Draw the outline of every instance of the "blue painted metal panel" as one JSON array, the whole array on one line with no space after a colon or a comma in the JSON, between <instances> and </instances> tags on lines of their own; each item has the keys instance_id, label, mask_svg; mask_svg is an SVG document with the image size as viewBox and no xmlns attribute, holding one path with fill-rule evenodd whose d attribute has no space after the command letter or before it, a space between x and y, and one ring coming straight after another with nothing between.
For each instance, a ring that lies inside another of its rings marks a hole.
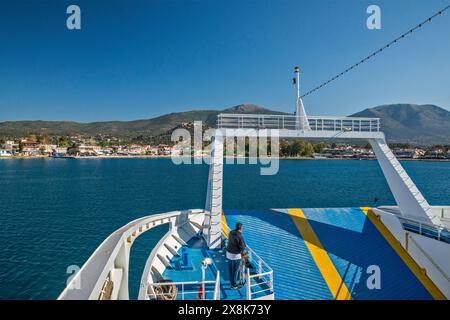
<instances>
[{"instance_id":1,"label":"blue painted metal panel","mask_svg":"<svg viewBox=\"0 0 450 320\"><path fill-rule=\"evenodd\" d=\"M383 300L396 299L432 299L431 295L376 228L359 208L336 209L302 209L305 215L339 273L351 292L353 299L379 299ZM369 290L366 283L369 276L366 269L371 265L379 266L381 274L381 289Z\"/></svg>"},{"instance_id":2,"label":"blue painted metal panel","mask_svg":"<svg viewBox=\"0 0 450 320\"><path fill-rule=\"evenodd\" d=\"M433 299L430 294L371 222L359 208L303 209L305 216L351 293L353 299ZM228 224L232 229L237 221L244 224L243 234L247 243L274 271L275 299L334 299L330 291L291 217L285 209L280 210L254 210L250 211L224 210ZM237 291L229 289L228 268L227 260L223 258L223 252L208 250L205 245L204 240L191 240L188 244L189 261L192 261L193 270L176 271L177 257L170 261L175 270L166 270L163 275L175 281L199 281L201 277L200 262L207 256L211 256L221 273L222 299L245 299L245 290ZM367 269L370 265L379 266L381 273L381 290L368 290L366 283L368 278ZM208 280L214 279L216 270L209 268L207 275Z\"/></svg>"},{"instance_id":3,"label":"blue painted metal panel","mask_svg":"<svg viewBox=\"0 0 450 320\"><path fill-rule=\"evenodd\" d=\"M229 210L225 210L225 215L229 226L233 228L236 222L240 222L244 224L243 235L247 243L263 260L267 262L274 272L274 280L275 298L283 300L296 299L309 299L313 300L334 299L303 240L300 236L298 231L292 219L289 215L271 210L245 211Z\"/></svg>"}]
</instances>

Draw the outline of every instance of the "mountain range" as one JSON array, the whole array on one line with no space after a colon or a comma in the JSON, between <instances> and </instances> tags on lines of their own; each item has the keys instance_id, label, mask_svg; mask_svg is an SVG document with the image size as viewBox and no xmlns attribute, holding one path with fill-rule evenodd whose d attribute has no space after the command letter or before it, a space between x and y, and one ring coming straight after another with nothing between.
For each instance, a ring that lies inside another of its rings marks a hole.
<instances>
[{"instance_id":1,"label":"mountain range","mask_svg":"<svg viewBox=\"0 0 450 320\"><path fill-rule=\"evenodd\" d=\"M450 112L444 109L434 105L395 104L385 105L366 109L351 116L358 117L376 117L380 118L382 131L386 134L387 141L392 142L418 144L450 144Z\"/></svg>"},{"instance_id":2,"label":"mountain range","mask_svg":"<svg viewBox=\"0 0 450 320\"><path fill-rule=\"evenodd\" d=\"M32 133L37 134L45 133L49 135L75 135L96 136L100 134L106 136L113 136L125 139L132 139L138 137L150 137L163 134L182 124L199 120L207 123L211 126L215 125L217 114L222 113L282 114L287 114L275 111L252 104L244 104L221 110L196 110L184 112L172 113L149 119L130 121L112 121L84 123L65 121L14 121L0 122L0 137L21 137ZM396 104L390 104L367 109L349 116L358 117L377 117L381 119L382 129L390 143L407 143L417 145L444 144L450 144L450 112L444 109L434 105Z\"/></svg>"}]
</instances>

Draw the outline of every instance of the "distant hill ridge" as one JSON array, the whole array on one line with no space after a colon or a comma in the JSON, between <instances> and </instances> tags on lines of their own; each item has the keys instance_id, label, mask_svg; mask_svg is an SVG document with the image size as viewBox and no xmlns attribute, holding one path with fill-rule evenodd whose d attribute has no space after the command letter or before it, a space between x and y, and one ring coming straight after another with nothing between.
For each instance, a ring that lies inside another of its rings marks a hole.
<instances>
[{"instance_id":1,"label":"distant hill ridge","mask_svg":"<svg viewBox=\"0 0 450 320\"><path fill-rule=\"evenodd\" d=\"M16 121L0 122L0 137L21 137L33 133L38 134L45 133L51 135L78 135L95 136L99 134L113 136L120 138L131 139L141 136L150 137L164 134L183 123L199 120L214 126L219 113L281 114L287 114L275 111L253 104L243 104L222 110L196 110L184 112L172 113L149 119L130 121L112 121L84 123L65 121ZM359 117L377 117L381 119L382 129L385 133L389 142L418 144L450 144L450 112L444 109L434 105L396 104L390 104L366 109L350 116Z\"/></svg>"},{"instance_id":2,"label":"distant hill ridge","mask_svg":"<svg viewBox=\"0 0 450 320\"><path fill-rule=\"evenodd\" d=\"M360 117L377 117L381 119L381 127L385 134L389 142L393 142L419 144L450 144L450 112L444 109L434 105L396 104L390 104L366 109L351 116Z\"/></svg>"}]
</instances>

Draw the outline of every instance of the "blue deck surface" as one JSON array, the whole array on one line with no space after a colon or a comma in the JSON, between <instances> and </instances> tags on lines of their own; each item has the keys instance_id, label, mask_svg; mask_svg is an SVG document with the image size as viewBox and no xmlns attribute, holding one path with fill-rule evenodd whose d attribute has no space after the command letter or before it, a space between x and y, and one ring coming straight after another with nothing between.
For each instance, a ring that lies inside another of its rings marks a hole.
<instances>
[{"instance_id":1,"label":"blue deck surface","mask_svg":"<svg viewBox=\"0 0 450 320\"><path fill-rule=\"evenodd\" d=\"M341 278L351 293L353 299L432 299L431 295L360 208L341 208L337 209L302 209L306 219L327 253ZM249 211L225 210L225 214L228 225L232 228L238 220L244 224L243 234L247 243L274 270L275 299L330 299L334 298L326 282L304 240L287 210L261 210ZM381 288L369 290L366 283L369 276L367 267L377 265L381 273Z\"/></svg>"},{"instance_id":2,"label":"blue deck surface","mask_svg":"<svg viewBox=\"0 0 450 320\"><path fill-rule=\"evenodd\" d=\"M225 258L223 250L209 250L204 240L200 238L193 238L187 244L187 246L182 246L177 252L181 255L183 249L187 251L189 263L189 268L182 268L181 257L173 257L170 261L171 268L166 268L163 274L163 278L170 279L175 282L196 282L202 280L201 262L207 257L213 258L214 263L206 269L206 281L216 280L217 271L220 271L221 300L241 300L246 299L246 292L245 287L239 290L234 290L230 288L228 260ZM184 286L184 298L179 291L178 299L193 300L199 299L199 292L200 286L196 284ZM209 284L206 286L205 299L213 299L214 284ZM254 289L258 291L268 288L265 286L255 285Z\"/></svg>"},{"instance_id":3,"label":"blue deck surface","mask_svg":"<svg viewBox=\"0 0 450 320\"><path fill-rule=\"evenodd\" d=\"M237 221L241 222L244 226L243 234L247 244L274 270L274 284L275 298L284 300L305 299L332 299L333 297L312 257L311 256L290 215L280 212L268 210L248 211L226 210L225 214L228 224L232 229Z\"/></svg>"},{"instance_id":4,"label":"blue deck surface","mask_svg":"<svg viewBox=\"0 0 450 320\"><path fill-rule=\"evenodd\" d=\"M325 248L342 278L352 294L353 299L432 299L431 295L373 224L359 208L349 209L304 209L303 212ZM381 279L381 290L369 290L366 284L368 276L367 268L372 265L380 267Z\"/></svg>"}]
</instances>

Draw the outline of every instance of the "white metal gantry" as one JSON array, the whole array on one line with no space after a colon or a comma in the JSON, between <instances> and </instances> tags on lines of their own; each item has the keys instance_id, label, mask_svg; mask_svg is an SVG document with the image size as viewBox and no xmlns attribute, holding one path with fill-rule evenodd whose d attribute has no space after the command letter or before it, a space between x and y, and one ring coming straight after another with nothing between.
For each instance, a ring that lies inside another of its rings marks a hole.
<instances>
[{"instance_id":1,"label":"white metal gantry","mask_svg":"<svg viewBox=\"0 0 450 320\"><path fill-rule=\"evenodd\" d=\"M219 114L217 121L217 128L213 136L208 184L208 189L205 210L207 218L203 227L205 238L211 248L217 248L221 245L222 213L223 159L223 149L224 141L230 137L249 137L258 138L276 136L280 138L357 139L367 140L371 145L380 166L400 210L402 216L424 222L438 225L442 224L439 217L433 213L429 204L390 149L386 141L384 133L380 129L380 120L376 118L338 117L312 117L306 115L299 91L299 70L295 68L297 89L296 110L296 115L269 115L247 114Z\"/></svg>"},{"instance_id":2,"label":"white metal gantry","mask_svg":"<svg viewBox=\"0 0 450 320\"><path fill-rule=\"evenodd\" d=\"M384 133L380 131L380 121L376 118L328 117L308 117L309 125L308 130L296 130L300 118L296 116L274 115L226 114L220 114L218 119L212 145L207 197L205 210L208 217L205 221L205 236L211 248L219 247L220 243L222 204L223 166L223 145L226 137L270 137L271 135L285 138L354 139L363 139L368 141L371 145L392 193L403 216L416 219L428 223L441 224L439 217L433 214L427 201L394 155L386 142Z\"/></svg>"}]
</instances>

